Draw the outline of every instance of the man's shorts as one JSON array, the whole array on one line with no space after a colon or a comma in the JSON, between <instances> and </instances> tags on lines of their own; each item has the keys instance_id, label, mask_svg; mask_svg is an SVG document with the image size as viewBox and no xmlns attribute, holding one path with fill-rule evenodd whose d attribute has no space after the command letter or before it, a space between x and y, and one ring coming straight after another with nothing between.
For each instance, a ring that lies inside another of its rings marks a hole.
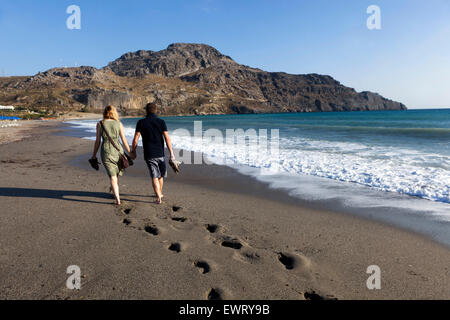
<instances>
[{"instance_id":1,"label":"man's shorts","mask_svg":"<svg viewBox=\"0 0 450 320\"><path fill-rule=\"evenodd\" d=\"M167 175L167 170L164 156L160 158L154 158L146 160L147 165L149 169L150 175L152 179L166 177Z\"/></svg>"}]
</instances>

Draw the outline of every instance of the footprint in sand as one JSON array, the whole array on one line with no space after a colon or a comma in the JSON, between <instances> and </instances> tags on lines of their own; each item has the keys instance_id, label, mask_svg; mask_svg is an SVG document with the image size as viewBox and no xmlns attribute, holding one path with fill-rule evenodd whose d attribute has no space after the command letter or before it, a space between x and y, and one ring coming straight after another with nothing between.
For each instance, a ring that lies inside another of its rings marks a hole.
<instances>
[{"instance_id":1,"label":"footprint in sand","mask_svg":"<svg viewBox=\"0 0 450 320\"><path fill-rule=\"evenodd\" d=\"M214 224L208 224L207 223L206 228L208 231L208 232L212 233L216 233L219 229L219 226Z\"/></svg>"},{"instance_id":2,"label":"footprint in sand","mask_svg":"<svg viewBox=\"0 0 450 320\"><path fill-rule=\"evenodd\" d=\"M204 274L208 273L210 271L210 267L208 263L204 261L196 261L194 264L194 266L198 268L201 273Z\"/></svg>"},{"instance_id":3,"label":"footprint in sand","mask_svg":"<svg viewBox=\"0 0 450 320\"><path fill-rule=\"evenodd\" d=\"M305 292L303 295L306 300L324 300L324 297L323 297L312 290L312 291Z\"/></svg>"},{"instance_id":4,"label":"footprint in sand","mask_svg":"<svg viewBox=\"0 0 450 320\"><path fill-rule=\"evenodd\" d=\"M328 295L324 296L320 295L313 290L312 290L304 293L303 295L306 301L307 300L315 301L324 300L338 300L337 298L331 295Z\"/></svg>"},{"instance_id":5,"label":"footprint in sand","mask_svg":"<svg viewBox=\"0 0 450 320\"><path fill-rule=\"evenodd\" d=\"M159 234L159 229L152 225L148 225L144 227L144 230L148 233L153 235L156 236Z\"/></svg>"},{"instance_id":6,"label":"footprint in sand","mask_svg":"<svg viewBox=\"0 0 450 320\"><path fill-rule=\"evenodd\" d=\"M299 271L309 275L311 267L311 263L310 259L305 256L301 254L295 253L297 254L290 254L281 252L277 252L279 262L288 270L299 269Z\"/></svg>"},{"instance_id":7,"label":"footprint in sand","mask_svg":"<svg viewBox=\"0 0 450 320\"><path fill-rule=\"evenodd\" d=\"M172 243L168 248L168 250L178 253L181 251L181 245L178 243Z\"/></svg>"},{"instance_id":8,"label":"footprint in sand","mask_svg":"<svg viewBox=\"0 0 450 320\"><path fill-rule=\"evenodd\" d=\"M210 300L222 300L221 293L220 295L220 291L221 290L212 288L208 293L207 295L207 299Z\"/></svg>"},{"instance_id":9,"label":"footprint in sand","mask_svg":"<svg viewBox=\"0 0 450 320\"><path fill-rule=\"evenodd\" d=\"M171 220L178 222L185 222L187 219L188 218L182 217L172 217Z\"/></svg>"},{"instance_id":10,"label":"footprint in sand","mask_svg":"<svg viewBox=\"0 0 450 320\"><path fill-rule=\"evenodd\" d=\"M278 252L278 260L284 265L287 270L293 270L296 265L296 259L292 256L280 252L279 254Z\"/></svg>"},{"instance_id":11,"label":"footprint in sand","mask_svg":"<svg viewBox=\"0 0 450 320\"><path fill-rule=\"evenodd\" d=\"M127 208L122 211L125 215L128 215L132 212L132 208Z\"/></svg>"},{"instance_id":12,"label":"footprint in sand","mask_svg":"<svg viewBox=\"0 0 450 320\"><path fill-rule=\"evenodd\" d=\"M173 212L178 212L182 210L182 207L178 206L173 206L172 209Z\"/></svg>"},{"instance_id":13,"label":"footprint in sand","mask_svg":"<svg viewBox=\"0 0 450 320\"><path fill-rule=\"evenodd\" d=\"M260 255L256 252L246 250L242 252L236 252L234 257L238 260L242 262L247 263L254 264L259 262L260 260Z\"/></svg>"},{"instance_id":14,"label":"footprint in sand","mask_svg":"<svg viewBox=\"0 0 450 320\"><path fill-rule=\"evenodd\" d=\"M122 220L123 224L125 224L127 226L129 226L131 224L131 220L126 218L124 220L123 218L123 222Z\"/></svg>"},{"instance_id":15,"label":"footprint in sand","mask_svg":"<svg viewBox=\"0 0 450 320\"><path fill-rule=\"evenodd\" d=\"M222 241L221 245L224 247L231 248L236 250L240 250L241 249L243 245L236 239L229 239Z\"/></svg>"}]
</instances>

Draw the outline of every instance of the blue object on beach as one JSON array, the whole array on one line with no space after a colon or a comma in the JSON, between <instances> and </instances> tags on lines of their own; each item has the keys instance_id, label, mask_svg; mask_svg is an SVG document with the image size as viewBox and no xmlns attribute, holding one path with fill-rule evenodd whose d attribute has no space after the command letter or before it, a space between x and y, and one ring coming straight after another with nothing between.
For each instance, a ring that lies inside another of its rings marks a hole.
<instances>
[{"instance_id":1,"label":"blue object on beach","mask_svg":"<svg viewBox=\"0 0 450 320\"><path fill-rule=\"evenodd\" d=\"M4 116L0 116L0 120L20 120L22 119L18 117Z\"/></svg>"}]
</instances>

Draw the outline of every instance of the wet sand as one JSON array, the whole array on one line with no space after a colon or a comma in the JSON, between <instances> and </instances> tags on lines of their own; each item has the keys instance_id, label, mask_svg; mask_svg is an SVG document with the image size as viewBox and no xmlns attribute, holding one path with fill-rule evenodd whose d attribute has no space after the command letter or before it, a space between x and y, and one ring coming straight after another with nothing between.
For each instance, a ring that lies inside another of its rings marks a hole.
<instances>
[{"instance_id":1,"label":"wet sand","mask_svg":"<svg viewBox=\"0 0 450 320\"><path fill-rule=\"evenodd\" d=\"M183 165L181 175L175 176L171 171L165 185L165 203L156 206L147 170L140 155L136 163L120 181L123 204L120 208L114 207L104 168L99 172L90 169L87 162L94 142L57 134L64 130L57 122L47 122L33 128L24 141L0 145L0 163L3 174L0 183L0 236L2 244L0 251L0 299L207 299L209 294L224 299L302 299L314 297L345 299L450 299L450 250L422 236L368 220L328 210L308 207L279 191L275 191L226 167L198 165ZM66 289L66 268L71 265L78 265L83 275L81 291ZM367 290L368 265L378 265L381 270L381 290Z\"/></svg>"}]
</instances>

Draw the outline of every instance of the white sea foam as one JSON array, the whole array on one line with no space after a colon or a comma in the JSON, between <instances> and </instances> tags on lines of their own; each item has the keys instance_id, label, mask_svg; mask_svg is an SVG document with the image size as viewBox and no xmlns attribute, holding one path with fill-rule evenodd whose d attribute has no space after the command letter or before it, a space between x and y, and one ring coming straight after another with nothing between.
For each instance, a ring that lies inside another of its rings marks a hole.
<instances>
[{"instance_id":1,"label":"white sea foam","mask_svg":"<svg viewBox=\"0 0 450 320\"><path fill-rule=\"evenodd\" d=\"M419 197L435 201L450 203L450 195L449 191L450 181L450 157L436 154L425 154L415 150L400 149L392 147L386 148L367 146L362 144L341 142L319 141L303 139L280 138L280 173L285 173L291 175L304 174L364 185L384 191L395 192ZM277 160L272 154L259 152L244 158L236 157L236 153L241 155L246 152L245 145L232 145L212 143L202 144L201 140L187 136L174 136L173 140L176 147L182 149L200 152L217 159L225 158L235 164L246 165L256 168L265 168L274 166Z\"/></svg>"},{"instance_id":2,"label":"white sea foam","mask_svg":"<svg viewBox=\"0 0 450 320\"><path fill-rule=\"evenodd\" d=\"M15 120L9 121L11 120L3 120L1 121L0 122L0 128L15 127L19 126L19 123Z\"/></svg>"}]
</instances>

